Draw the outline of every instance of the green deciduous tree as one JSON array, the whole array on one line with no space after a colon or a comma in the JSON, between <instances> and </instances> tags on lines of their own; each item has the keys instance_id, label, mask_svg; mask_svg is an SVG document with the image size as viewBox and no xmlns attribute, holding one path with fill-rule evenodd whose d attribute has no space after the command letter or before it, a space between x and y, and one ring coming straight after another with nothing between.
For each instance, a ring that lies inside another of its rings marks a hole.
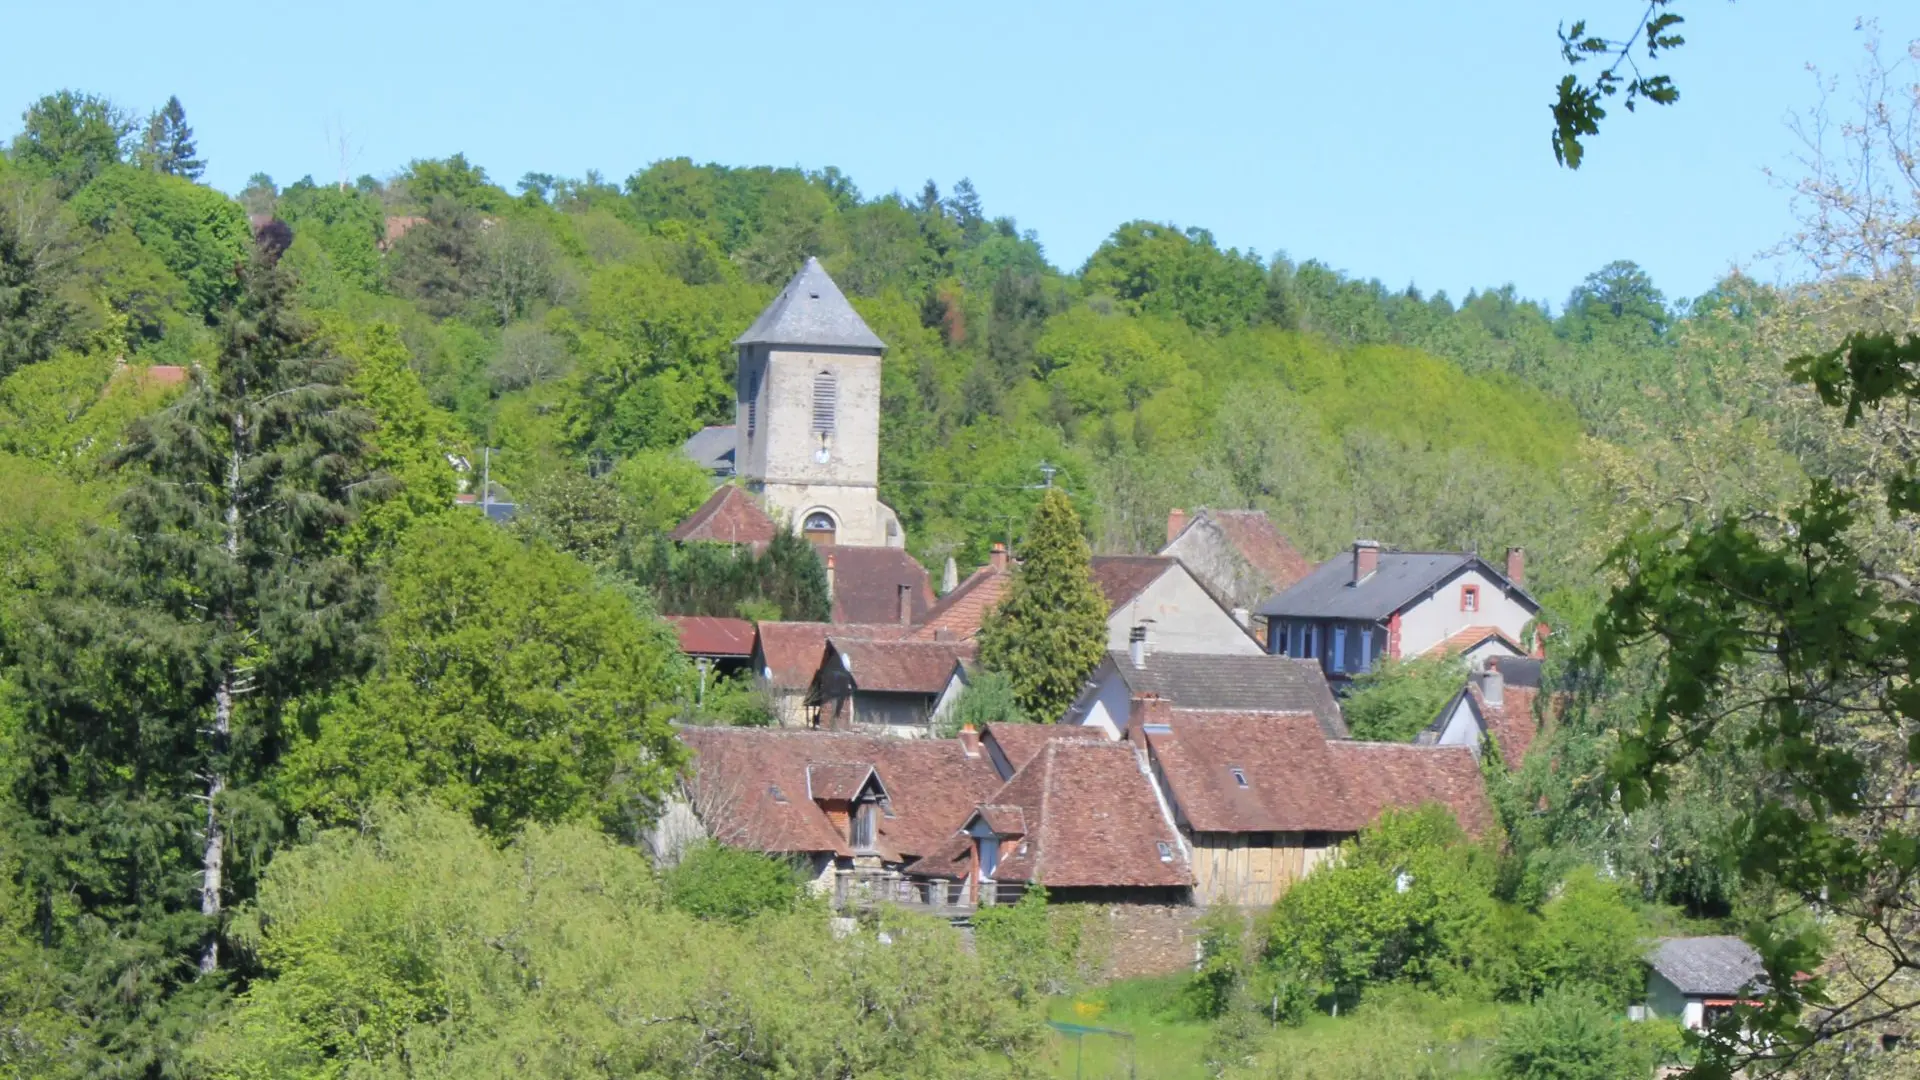
<instances>
[{"instance_id":1,"label":"green deciduous tree","mask_svg":"<svg viewBox=\"0 0 1920 1080\"><path fill-rule=\"evenodd\" d=\"M1064 490L1049 489L1038 504L1019 550L1020 558L1006 595L980 629L980 661L984 668L1001 673L1013 684L1016 701L1026 715L1042 722L1061 716L1104 655L1107 642L1107 603L1091 579L1090 550L1071 502Z\"/></svg>"},{"instance_id":2,"label":"green deciduous tree","mask_svg":"<svg viewBox=\"0 0 1920 1080\"><path fill-rule=\"evenodd\" d=\"M0 160L0 378L20 366L49 358L62 342L76 314L75 305L62 294L62 285L78 248L70 239L68 218L46 183L38 183Z\"/></svg>"},{"instance_id":3,"label":"green deciduous tree","mask_svg":"<svg viewBox=\"0 0 1920 1080\"><path fill-rule=\"evenodd\" d=\"M133 125L125 112L103 97L64 90L40 98L23 113L23 129L15 138L9 151L14 160L31 170L52 180L61 196L70 195L112 165L122 161Z\"/></svg>"},{"instance_id":4,"label":"green deciduous tree","mask_svg":"<svg viewBox=\"0 0 1920 1080\"><path fill-rule=\"evenodd\" d=\"M1343 702L1343 712L1354 738L1391 742L1407 742L1435 720L1448 701L1465 686L1466 666L1457 655L1383 662L1354 679L1351 695Z\"/></svg>"},{"instance_id":5,"label":"green deciduous tree","mask_svg":"<svg viewBox=\"0 0 1920 1080\"><path fill-rule=\"evenodd\" d=\"M1555 991L1533 1007L1516 1014L1505 1024L1493 1052L1494 1075L1501 1080L1612 1080L1647 1074L1652 1065L1628 1038L1618 1013L1572 991Z\"/></svg>"},{"instance_id":6,"label":"green deciduous tree","mask_svg":"<svg viewBox=\"0 0 1920 1080\"><path fill-rule=\"evenodd\" d=\"M796 866L780 859L707 841L693 846L681 854L678 862L660 876L667 903L697 918L741 922L766 912L792 912L801 899L802 879Z\"/></svg>"},{"instance_id":7,"label":"green deciduous tree","mask_svg":"<svg viewBox=\"0 0 1920 1080\"><path fill-rule=\"evenodd\" d=\"M251 246L251 231L242 207L218 192L180 178L128 167L107 167L71 200L71 210L78 220L102 233L125 227L185 283L195 311L210 318L234 297L238 288L234 272Z\"/></svg>"},{"instance_id":8,"label":"green deciduous tree","mask_svg":"<svg viewBox=\"0 0 1920 1080\"><path fill-rule=\"evenodd\" d=\"M666 792L681 760L667 720L675 704L688 694L689 673L671 633L623 593L598 583L585 565L540 544L527 545L475 512L444 515L410 529L388 562L386 607L378 626L384 660L369 681L317 707L289 751L278 789L289 808L327 823L356 821L381 796L422 795L470 814L475 822L504 840L526 822L597 821L629 834L650 818L653 801Z\"/></svg>"}]
</instances>

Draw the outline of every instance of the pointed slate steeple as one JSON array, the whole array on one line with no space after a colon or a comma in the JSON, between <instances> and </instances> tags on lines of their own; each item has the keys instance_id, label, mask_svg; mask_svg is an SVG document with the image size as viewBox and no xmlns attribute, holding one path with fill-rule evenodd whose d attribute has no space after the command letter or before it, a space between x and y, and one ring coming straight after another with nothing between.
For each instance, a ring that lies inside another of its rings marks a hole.
<instances>
[{"instance_id":1,"label":"pointed slate steeple","mask_svg":"<svg viewBox=\"0 0 1920 1080\"><path fill-rule=\"evenodd\" d=\"M886 344L871 331L818 261L811 256L774 301L734 343L737 347L758 344L793 347L820 346L858 349L885 350Z\"/></svg>"}]
</instances>

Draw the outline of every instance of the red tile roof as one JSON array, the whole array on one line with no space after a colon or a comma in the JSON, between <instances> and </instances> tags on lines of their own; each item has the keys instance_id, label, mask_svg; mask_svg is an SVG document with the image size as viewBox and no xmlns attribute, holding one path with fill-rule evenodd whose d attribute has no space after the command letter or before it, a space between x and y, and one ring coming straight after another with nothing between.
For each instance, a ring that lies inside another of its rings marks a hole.
<instances>
[{"instance_id":1,"label":"red tile roof","mask_svg":"<svg viewBox=\"0 0 1920 1080\"><path fill-rule=\"evenodd\" d=\"M1359 831L1390 806L1413 807L1432 800L1446 804L1470 832L1478 832L1492 820L1476 760L1466 748L1410 746L1327 739L1312 715L1203 712L1174 709L1168 732L1148 731L1147 740L1182 820L1195 832ZM1247 782L1242 788L1234 770Z\"/></svg>"},{"instance_id":2,"label":"red tile roof","mask_svg":"<svg viewBox=\"0 0 1920 1080\"><path fill-rule=\"evenodd\" d=\"M833 621L837 623L900 623L900 585L908 588L908 624L923 621L934 600L930 579L924 567L903 549L823 545L818 549L822 559L832 557L834 565L832 591Z\"/></svg>"},{"instance_id":3,"label":"red tile roof","mask_svg":"<svg viewBox=\"0 0 1920 1080\"><path fill-rule=\"evenodd\" d=\"M1285 589L1306 576L1314 567L1274 526L1263 510L1204 510L1199 513L1212 519L1236 551L1265 578L1275 592Z\"/></svg>"},{"instance_id":4,"label":"red tile roof","mask_svg":"<svg viewBox=\"0 0 1920 1080\"><path fill-rule=\"evenodd\" d=\"M1430 647L1424 655L1431 656L1441 656L1464 653L1493 638L1505 644L1515 656L1526 656L1526 650L1496 626L1469 626Z\"/></svg>"},{"instance_id":5,"label":"red tile roof","mask_svg":"<svg viewBox=\"0 0 1920 1080\"><path fill-rule=\"evenodd\" d=\"M975 811L996 831L1016 824L1024 829L1018 840L1004 843L994 880L1038 884L1049 888L1118 886L1179 887L1192 884L1183 842L1161 811L1155 792L1132 745L1103 739L1050 739L1038 754ZM963 877L970 862L970 840L957 835L934 856L909 867L910 871L943 877ZM1160 856L1160 844L1166 844L1167 858Z\"/></svg>"},{"instance_id":6,"label":"red tile roof","mask_svg":"<svg viewBox=\"0 0 1920 1080\"><path fill-rule=\"evenodd\" d=\"M914 632L916 639L939 640L942 633L953 640L965 640L976 636L986 617L1004 596L1011 579L1011 570L987 566L979 569L929 609Z\"/></svg>"},{"instance_id":7,"label":"red tile roof","mask_svg":"<svg viewBox=\"0 0 1920 1080\"><path fill-rule=\"evenodd\" d=\"M844 662L856 688L863 691L901 692L937 694L947 686L957 665L973 659L977 648L970 642L932 642L851 638L834 634L827 639L831 654Z\"/></svg>"},{"instance_id":8,"label":"red tile roof","mask_svg":"<svg viewBox=\"0 0 1920 1080\"><path fill-rule=\"evenodd\" d=\"M912 629L894 624L879 625L768 621L759 623L757 629L757 650L764 675L776 689L803 690L811 686L823 658L829 635L846 638L889 639L901 637Z\"/></svg>"},{"instance_id":9,"label":"red tile roof","mask_svg":"<svg viewBox=\"0 0 1920 1080\"><path fill-rule=\"evenodd\" d=\"M1110 614L1133 600L1178 561L1174 558L1161 556L1094 556L1091 562L1092 578L1108 602Z\"/></svg>"},{"instance_id":10,"label":"red tile roof","mask_svg":"<svg viewBox=\"0 0 1920 1080\"><path fill-rule=\"evenodd\" d=\"M663 617L677 632L681 651L691 656L730 657L744 658L752 654L755 637L754 623L744 619L717 617L669 615Z\"/></svg>"},{"instance_id":11,"label":"red tile roof","mask_svg":"<svg viewBox=\"0 0 1920 1080\"><path fill-rule=\"evenodd\" d=\"M1023 767L1048 741L1058 738L1088 738L1088 730L1078 725L1051 723L997 723L988 725L981 733L983 745L996 747L1007 765L1009 775Z\"/></svg>"},{"instance_id":12,"label":"red tile roof","mask_svg":"<svg viewBox=\"0 0 1920 1080\"><path fill-rule=\"evenodd\" d=\"M850 853L849 838L810 796L809 777L837 793L848 790L844 777L871 767L887 793L889 814L878 819L877 842L884 858L899 863L934 851L948 841L975 806L1001 785L985 754L967 757L959 739L914 740L849 733L784 729L684 728L679 736L695 752L690 790L696 811L721 843L770 853Z\"/></svg>"},{"instance_id":13,"label":"red tile roof","mask_svg":"<svg viewBox=\"0 0 1920 1080\"><path fill-rule=\"evenodd\" d=\"M1538 688L1507 684L1502 691L1502 702L1499 708L1489 706L1478 684L1470 680L1467 690L1484 720L1488 734L1492 736L1501 753L1502 759L1509 768L1518 768L1539 732L1539 725L1535 715Z\"/></svg>"},{"instance_id":14,"label":"red tile roof","mask_svg":"<svg viewBox=\"0 0 1920 1080\"><path fill-rule=\"evenodd\" d=\"M764 545L772 542L778 527L750 494L736 485L723 484L697 509L669 533L669 539L678 542L712 542L734 544Z\"/></svg>"}]
</instances>

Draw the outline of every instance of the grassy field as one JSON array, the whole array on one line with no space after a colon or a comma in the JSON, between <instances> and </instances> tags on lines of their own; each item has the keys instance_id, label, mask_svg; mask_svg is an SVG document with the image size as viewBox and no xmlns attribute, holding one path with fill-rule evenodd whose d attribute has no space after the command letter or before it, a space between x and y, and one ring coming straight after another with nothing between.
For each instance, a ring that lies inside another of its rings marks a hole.
<instances>
[{"instance_id":1,"label":"grassy field","mask_svg":"<svg viewBox=\"0 0 1920 1080\"><path fill-rule=\"evenodd\" d=\"M1299 1027L1283 1026L1264 1030L1250 1059L1228 1075L1296 1080L1412 1080L1481 1078L1484 1053L1499 1025L1502 1009L1494 1004L1446 1000L1416 991L1384 990L1352 1014L1344 1017L1315 1016ZM1056 1032L1055 1076L1064 1080L1107 1080L1121 1077L1142 1080L1206 1080L1211 1026L1190 1016L1180 995L1182 977L1127 980L1050 1003L1049 1018L1053 1022L1125 1032L1131 1040L1093 1032L1082 1036Z\"/></svg>"}]
</instances>

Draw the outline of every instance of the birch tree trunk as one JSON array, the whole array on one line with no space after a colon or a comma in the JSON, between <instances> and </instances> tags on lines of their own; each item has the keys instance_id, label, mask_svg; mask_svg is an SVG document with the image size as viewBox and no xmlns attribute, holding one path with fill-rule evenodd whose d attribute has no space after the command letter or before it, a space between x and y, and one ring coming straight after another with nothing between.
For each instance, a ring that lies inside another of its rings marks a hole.
<instances>
[{"instance_id":1,"label":"birch tree trunk","mask_svg":"<svg viewBox=\"0 0 1920 1080\"><path fill-rule=\"evenodd\" d=\"M221 913L224 870L224 828L217 801L225 789L224 758L230 740L236 681L233 663L228 660L222 667L220 683L216 691L212 746L212 762L207 785L207 818L201 891L201 912L213 922L198 965L202 975L214 972L218 968L220 931L217 919ZM228 559L237 566L240 528L241 465L247 434L245 414L237 414L233 421L233 443L228 464L225 549ZM231 595L222 616L226 634L234 633L236 619Z\"/></svg>"}]
</instances>

